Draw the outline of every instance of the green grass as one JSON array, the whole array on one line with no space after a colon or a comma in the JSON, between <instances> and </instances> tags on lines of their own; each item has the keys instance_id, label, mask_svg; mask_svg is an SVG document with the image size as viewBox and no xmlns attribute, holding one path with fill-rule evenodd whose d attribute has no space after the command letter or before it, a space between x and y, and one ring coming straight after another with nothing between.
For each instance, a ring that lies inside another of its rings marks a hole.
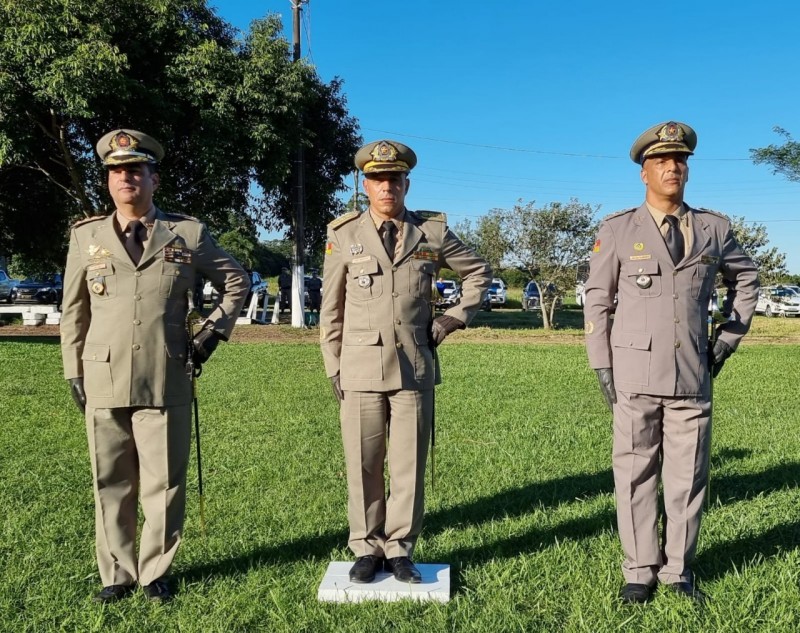
<instances>
[{"instance_id":1,"label":"green grass","mask_svg":"<svg viewBox=\"0 0 800 633\"><path fill-rule=\"evenodd\" d=\"M453 592L450 604L378 603L347 605L317 603L316 592L329 560L347 560L346 490L337 411L315 343L222 345L199 382L208 534L200 534L195 462L191 466L185 538L173 570L180 592L174 603L154 607L139 593L123 603L101 607L90 602L99 585L94 558L91 478L83 422L69 398L56 341L3 339L0 343L0 509L0 631L491 631L796 631L800 616L800 518L800 434L797 430L798 345L746 345L728 362L715 388L717 401L712 458L712 505L704 520L695 570L713 601L701 610L663 591L647 606L623 608L614 598L621 583L610 460L611 423L581 346L455 339L440 349L445 382L437 391L436 487L428 490L426 523L415 559L452 564Z\"/></svg>"}]
</instances>

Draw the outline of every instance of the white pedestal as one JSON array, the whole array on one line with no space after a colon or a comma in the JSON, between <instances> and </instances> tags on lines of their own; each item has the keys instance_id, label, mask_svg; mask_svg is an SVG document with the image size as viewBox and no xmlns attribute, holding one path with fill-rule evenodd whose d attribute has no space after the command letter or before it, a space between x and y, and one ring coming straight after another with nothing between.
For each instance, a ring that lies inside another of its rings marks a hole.
<instances>
[{"instance_id":1,"label":"white pedestal","mask_svg":"<svg viewBox=\"0 0 800 633\"><path fill-rule=\"evenodd\" d=\"M435 601L444 603L450 601L450 566L446 564L415 564L423 576L420 584L403 583L398 581L389 572L377 572L374 582L365 584L352 583L349 579L349 571L354 562L330 562L318 591L318 601L353 603L368 600L391 602L406 599L421 601Z\"/></svg>"}]
</instances>

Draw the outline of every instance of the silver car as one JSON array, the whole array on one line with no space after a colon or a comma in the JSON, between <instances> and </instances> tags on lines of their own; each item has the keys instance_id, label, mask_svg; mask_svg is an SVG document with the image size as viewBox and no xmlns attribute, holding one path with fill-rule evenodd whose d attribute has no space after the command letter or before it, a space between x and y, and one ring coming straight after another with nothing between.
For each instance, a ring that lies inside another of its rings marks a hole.
<instances>
[{"instance_id":1,"label":"silver car","mask_svg":"<svg viewBox=\"0 0 800 633\"><path fill-rule=\"evenodd\" d=\"M791 287L783 286L773 286L769 287L764 287L760 290L755 310L757 314L763 314L767 317L780 316L791 316L795 317L800 316L800 292Z\"/></svg>"}]
</instances>

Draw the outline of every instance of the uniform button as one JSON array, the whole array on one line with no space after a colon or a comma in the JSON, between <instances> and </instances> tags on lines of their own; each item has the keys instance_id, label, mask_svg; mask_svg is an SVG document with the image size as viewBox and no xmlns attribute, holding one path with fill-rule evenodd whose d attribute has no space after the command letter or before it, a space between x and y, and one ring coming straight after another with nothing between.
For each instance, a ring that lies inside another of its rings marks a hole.
<instances>
[{"instance_id":1,"label":"uniform button","mask_svg":"<svg viewBox=\"0 0 800 633\"><path fill-rule=\"evenodd\" d=\"M179 276L180 275L180 271L176 270L175 269L174 274L175 276Z\"/></svg>"},{"instance_id":2,"label":"uniform button","mask_svg":"<svg viewBox=\"0 0 800 633\"><path fill-rule=\"evenodd\" d=\"M395 266L393 266L392 269L393 272L396 272L397 271L397 267Z\"/></svg>"},{"instance_id":3,"label":"uniform button","mask_svg":"<svg viewBox=\"0 0 800 633\"><path fill-rule=\"evenodd\" d=\"M359 338L358 341L359 343L363 342L363 338Z\"/></svg>"},{"instance_id":4,"label":"uniform button","mask_svg":"<svg viewBox=\"0 0 800 633\"><path fill-rule=\"evenodd\" d=\"M141 344L135 344L132 346L134 350L139 350L141 346L139 345Z\"/></svg>"},{"instance_id":5,"label":"uniform button","mask_svg":"<svg viewBox=\"0 0 800 633\"><path fill-rule=\"evenodd\" d=\"M675 323L680 323L680 321L679 317L675 317L674 320Z\"/></svg>"},{"instance_id":6,"label":"uniform button","mask_svg":"<svg viewBox=\"0 0 800 633\"><path fill-rule=\"evenodd\" d=\"M360 269L360 274L364 274L364 269L362 269L364 268Z\"/></svg>"},{"instance_id":7,"label":"uniform button","mask_svg":"<svg viewBox=\"0 0 800 633\"><path fill-rule=\"evenodd\" d=\"M644 271L644 269L643 268L639 268L638 271L639 273L643 273Z\"/></svg>"},{"instance_id":8,"label":"uniform button","mask_svg":"<svg viewBox=\"0 0 800 633\"><path fill-rule=\"evenodd\" d=\"M134 294L134 299L137 301L141 300L141 295L137 294L135 296Z\"/></svg>"},{"instance_id":9,"label":"uniform button","mask_svg":"<svg viewBox=\"0 0 800 633\"><path fill-rule=\"evenodd\" d=\"M676 349L681 347L681 345L680 341L676 341L674 344L674 346Z\"/></svg>"},{"instance_id":10,"label":"uniform button","mask_svg":"<svg viewBox=\"0 0 800 633\"><path fill-rule=\"evenodd\" d=\"M182 359L184 358L184 354L182 353L181 352L178 356L178 358Z\"/></svg>"},{"instance_id":11,"label":"uniform button","mask_svg":"<svg viewBox=\"0 0 800 633\"><path fill-rule=\"evenodd\" d=\"M678 299L678 295L679 294L675 293L671 296L673 296L673 299Z\"/></svg>"},{"instance_id":12,"label":"uniform button","mask_svg":"<svg viewBox=\"0 0 800 633\"><path fill-rule=\"evenodd\" d=\"M135 277L141 277L142 274L141 271L136 271L134 274Z\"/></svg>"},{"instance_id":13,"label":"uniform button","mask_svg":"<svg viewBox=\"0 0 800 633\"><path fill-rule=\"evenodd\" d=\"M675 270L673 272L673 276L677 276L678 272L679 271Z\"/></svg>"},{"instance_id":14,"label":"uniform button","mask_svg":"<svg viewBox=\"0 0 800 633\"><path fill-rule=\"evenodd\" d=\"M95 353L93 356L93 360L97 361L95 360L97 360L97 356Z\"/></svg>"},{"instance_id":15,"label":"uniform button","mask_svg":"<svg viewBox=\"0 0 800 633\"><path fill-rule=\"evenodd\" d=\"M396 348L398 349L402 349L403 348L403 344L401 342L397 342L396 344Z\"/></svg>"},{"instance_id":16,"label":"uniform button","mask_svg":"<svg viewBox=\"0 0 800 633\"><path fill-rule=\"evenodd\" d=\"M392 292L392 297L396 297L395 298L399 296L399 293L395 292Z\"/></svg>"},{"instance_id":17,"label":"uniform button","mask_svg":"<svg viewBox=\"0 0 800 633\"><path fill-rule=\"evenodd\" d=\"M133 322L133 324L138 326L139 324L140 326L141 322L139 319L135 319Z\"/></svg>"},{"instance_id":18,"label":"uniform button","mask_svg":"<svg viewBox=\"0 0 800 633\"><path fill-rule=\"evenodd\" d=\"M394 322L398 325L401 325L401 321L402 320L398 319Z\"/></svg>"}]
</instances>

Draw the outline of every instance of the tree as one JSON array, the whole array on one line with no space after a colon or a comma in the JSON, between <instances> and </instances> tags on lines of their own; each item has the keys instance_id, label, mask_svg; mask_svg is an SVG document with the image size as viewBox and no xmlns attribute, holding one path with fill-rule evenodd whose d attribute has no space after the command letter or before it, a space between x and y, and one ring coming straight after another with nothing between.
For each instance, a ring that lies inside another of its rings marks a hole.
<instances>
[{"instance_id":1,"label":"tree","mask_svg":"<svg viewBox=\"0 0 800 633\"><path fill-rule=\"evenodd\" d=\"M731 216L731 222L732 230L737 242L743 250L753 261L758 269L759 279L762 285L772 285L784 279L788 272L785 261L787 256L783 253L779 253L777 247L767 248L769 241L766 227L762 224L745 222L744 217Z\"/></svg>"},{"instance_id":2,"label":"tree","mask_svg":"<svg viewBox=\"0 0 800 633\"><path fill-rule=\"evenodd\" d=\"M750 149L751 157L755 164L766 164L771 166L774 174L781 174L791 181L800 183L800 142L794 140L788 132L782 128L775 126L774 131L786 140L782 145L772 144L765 148Z\"/></svg>"},{"instance_id":3,"label":"tree","mask_svg":"<svg viewBox=\"0 0 800 633\"><path fill-rule=\"evenodd\" d=\"M494 271L499 270L503 261L507 255L511 246L503 228L503 209L492 209L486 215L479 217L474 231L470 220L464 220L455 225L454 231L462 241L487 260Z\"/></svg>"},{"instance_id":4,"label":"tree","mask_svg":"<svg viewBox=\"0 0 800 633\"><path fill-rule=\"evenodd\" d=\"M529 273L530 277L535 280L540 293L543 324L545 329L550 329L554 326L555 307L564 296L575 287L575 275L578 264L584 259L592 244L598 225L593 219L599 207L581 203L574 198L568 203L553 202L537 209L533 201L523 204L521 200L513 209L500 212L502 233L510 243L510 256Z\"/></svg>"},{"instance_id":5,"label":"tree","mask_svg":"<svg viewBox=\"0 0 800 633\"><path fill-rule=\"evenodd\" d=\"M0 251L61 265L65 257L67 228L74 219L108 211L109 201L93 143L116 126L144 130L160 140L167 151L157 200L166 209L199 217L220 233L231 229L230 215L255 218L265 228L292 227L291 164L300 143L306 147L307 228L311 244L320 248L324 226L342 205L335 199L358 145L355 120L348 115L339 79L323 84L308 63L291 61L289 43L281 36L282 24L276 15L255 21L243 37L202 0L118 0L114 3L62 0L31 3L20 0L3 0L0 9L0 221Z\"/></svg>"}]
</instances>

